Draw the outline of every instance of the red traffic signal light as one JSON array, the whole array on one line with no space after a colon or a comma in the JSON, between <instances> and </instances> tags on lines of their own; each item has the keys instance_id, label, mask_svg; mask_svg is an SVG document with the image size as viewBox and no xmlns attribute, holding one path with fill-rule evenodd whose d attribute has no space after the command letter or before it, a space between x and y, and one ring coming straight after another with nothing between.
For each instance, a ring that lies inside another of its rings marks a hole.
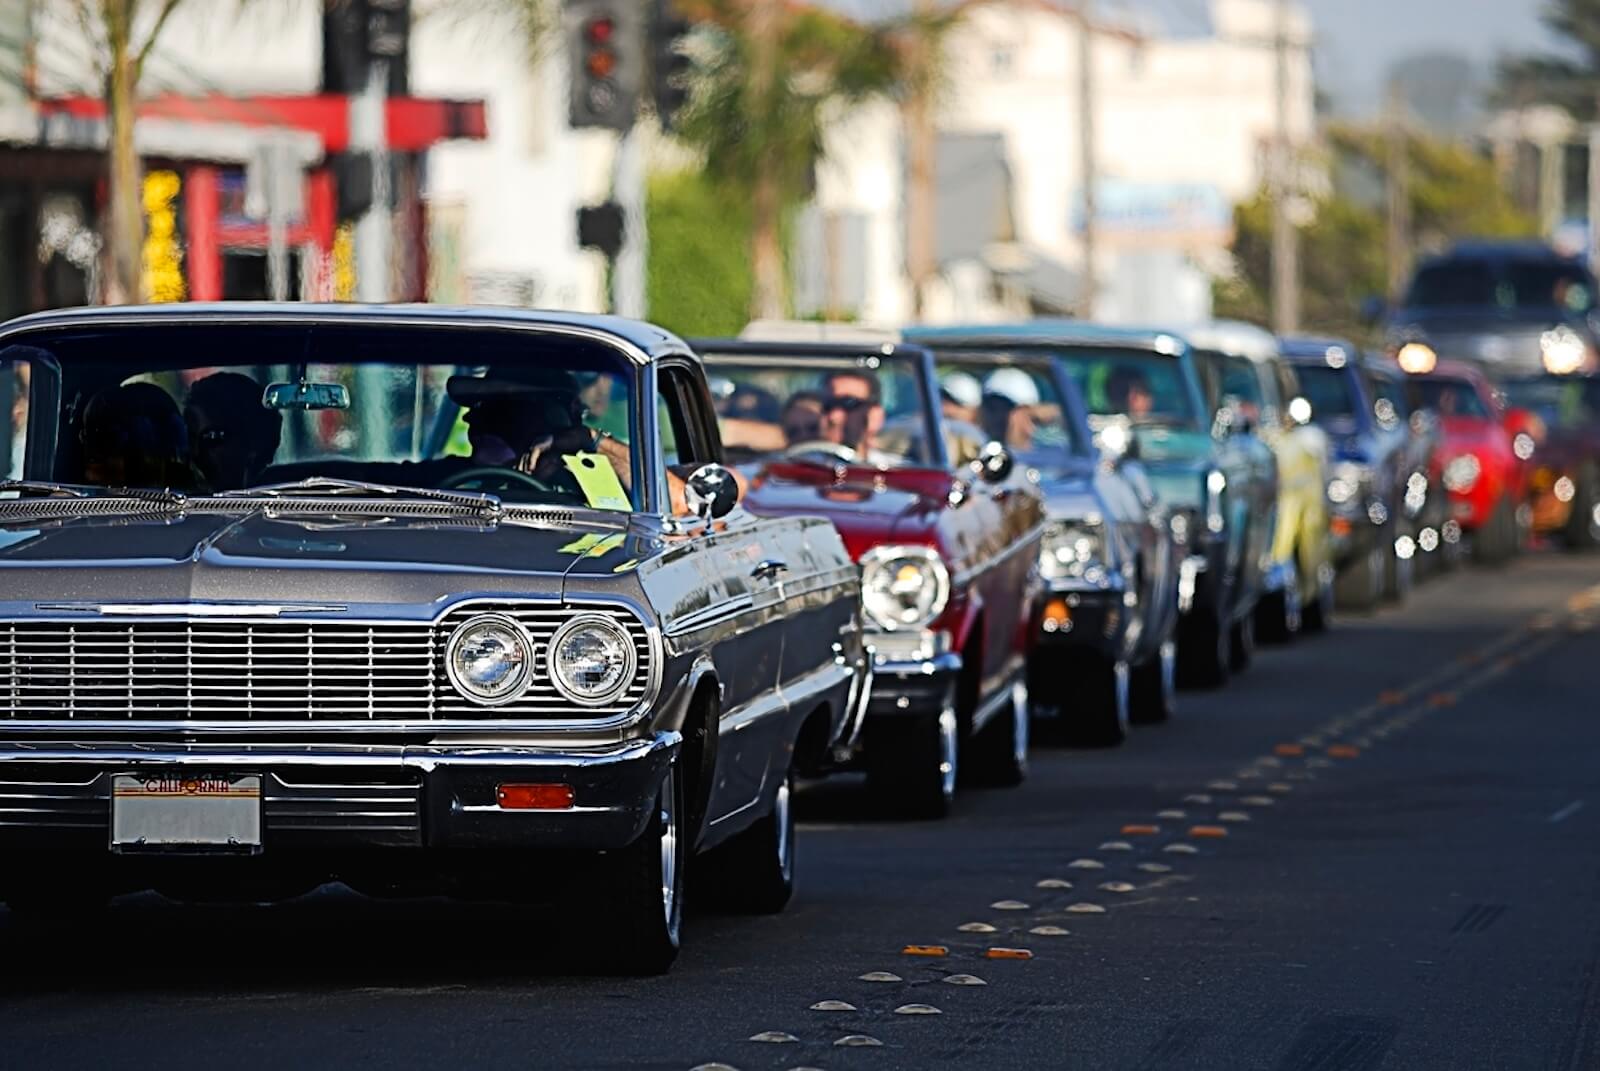
<instances>
[{"instance_id":1,"label":"red traffic signal light","mask_svg":"<svg viewBox=\"0 0 1600 1071\"><path fill-rule=\"evenodd\" d=\"M589 43L593 45L605 45L610 43L615 36L616 24L610 16L601 16L589 20L585 25L584 34Z\"/></svg>"}]
</instances>

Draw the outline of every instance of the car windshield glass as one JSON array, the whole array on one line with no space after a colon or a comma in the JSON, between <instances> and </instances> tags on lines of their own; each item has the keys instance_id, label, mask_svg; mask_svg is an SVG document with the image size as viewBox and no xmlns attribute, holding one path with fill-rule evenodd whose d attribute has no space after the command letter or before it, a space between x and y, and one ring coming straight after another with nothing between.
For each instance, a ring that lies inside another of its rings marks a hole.
<instances>
[{"instance_id":1,"label":"car windshield glass","mask_svg":"<svg viewBox=\"0 0 1600 1071\"><path fill-rule=\"evenodd\" d=\"M1588 381L1545 377L1508 381L1503 384L1509 406L1531 410L1551 427L1574 428L1594 423L1600 416L1593 407L1595 392Z\"/></svg>"},{"instance_id":2,"label":"car windshield glass","mask_svg":"<svg viewBox=\"0 0 1600 1071\"><path fill-rule=\"evenodd\" d=\"M1490 417L1489 409L1472 383L1466 380L1443 378L1418 378L1410 381L1409 392L1414 408L1427 408L1435 410L1442 417L1465 417L1486 419Z\"/></svg>"},{"instance_id":3,"label":"car windshield glass","mask_svg":"<svg viewBox=\"0 0 1600 1071\"><path fill-rule=\"evenodd\" d=\"M1553 308L1579 314L1586 313L1595 307L1594 281L1581 267L1556 261L1514 260L1499 266L1480 260L1450 260L1426 266L1418 271L1405 303L1412 307L1459 307L1507 310Z\"/></svg>"},{"instance_id":4,"label":"car windshield glass","mask_svg":"<svg viewBox=\"0 0 1600 1071\"><path fill-rule=\"evenodd\" d=\"M946 421L980 427L987 439L1002 442L1011 450L1021 452L1080 452L1086 448L1084 432L1072 418L1053 376L1046 368L1035 365L1015 365L991 359L950 355L938 359L939 402Z\"/></svg>"},{"instance_id":5,"label":"car windshield glass","mask_svg":"<svg viewBox=\"0 0 1600 1071\"><path fill-rule=\"evenodd\" d=\"M1059 351L1067 370L1078 386L1091 416L1127 416L1136 424L1198 428L1201 424L1182 361L1178 357L1138 350L1098 349L1068 349Z\"/></svg>"},{"instance_id":6,"label":"car windshield glass","mask_svg":"<svg viewBox=\"0 0 1600 1071\"><path fill-rule=\"evenodd\" d=\"M194 495L305 481L338 480L418 489L477 491L514 503L635 509L640 467L629 444L633 439L632 365L612 347L555 336L466 328L239 324L144 327L51 336L38 346L54 358L48 378L35 369L31 385L33 397L59 396L59 420L53 442L28 442L23 472L30 478L110 488L170 488ZM609 462L602 470L583 462L598 451ZM600 430L614 436L601 450Z\"/></svg>"},{"instance_id":7,"label":"car windshield glass","mask_svg":"<svg viewBox=\"0 0 1600 1071\"><path fill-rule=\"evenodd\" d=\"M870 357L707 357L707 370L726 456L733 464L750 464L789 456L855 461L883 468L932 464L935 455L931 448L934 430L920 384L921 364L909 359Z\"/></svg>"},{"instance_id":8,"label":"car windshield glass","mask_svg":"<svg viewBox=\"0 0 1600 1071\"><path fill-rule=\"evenodd\" d=\"M1340 422L1353 426L1357 423L1360 403L1354 376L1346 371L1319 364L1297 365L1301 393L1311 404L1312 421L1327 426Z\"/></svg>"}]
</instances>

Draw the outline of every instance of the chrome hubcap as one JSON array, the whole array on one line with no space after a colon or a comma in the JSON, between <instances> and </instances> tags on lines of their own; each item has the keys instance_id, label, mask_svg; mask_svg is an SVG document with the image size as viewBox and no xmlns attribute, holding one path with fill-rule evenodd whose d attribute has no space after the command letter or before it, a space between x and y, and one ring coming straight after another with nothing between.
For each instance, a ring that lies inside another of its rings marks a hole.
<instances>
[{"instance_id":1,"label":"chrome hubcap","mask_svg":"<svg viewBox=\"0 0 1600 1071\"><path fill-rule=\"evenodd\" d=\"M790 875L793 867L792 842L793 832L791 805L791 782L787 776L779 787L774 806L773 816L777 826L778 853L781 872L787 879Z\"/></svg>"},{"instance_id":2,"label":"chrome hubcap","mask_svg":"<svg viewBox=\"0 0 1600 1071\"><path fill-rule=\"evenodd\" d=\"M957 719L954 709L947 708L939 714L938 723L940 763L941 794L947 799L953 799L957 781L959 748Z\"/></svg>"},{"instance_id":3,"label":"chrome hubcap","mask_svg":"<svg viewBox=\"0 0 1600 1071\"><path fill-rule=\"evenodd\" d=\"M660 861L662 880L662 902L667 928L675 941L678 930L678 831L676 817L675 783L676 775L675 769L669 769L661 788L659 800L660 836Z\"/></svg>"}]
</instances>

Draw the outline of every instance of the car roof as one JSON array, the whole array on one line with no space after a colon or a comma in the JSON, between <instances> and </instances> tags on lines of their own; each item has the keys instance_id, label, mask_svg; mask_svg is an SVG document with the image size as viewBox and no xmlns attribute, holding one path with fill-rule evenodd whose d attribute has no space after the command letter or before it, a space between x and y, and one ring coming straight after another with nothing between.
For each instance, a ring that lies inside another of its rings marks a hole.
<instances>
[{"instance_id":1,"label":"car roof","mask_svg":"<svg viewBox=\"0 0 1600 1071\"><path fill-rule=\"evenodd\" d=\"M1488 239L1478 238L1456 241L1447 251L1424 258L1423 264L1447 262L1454 259L1541 261L1549 261L1567 264L1579 264L1578 258L1562 254L1546 242L1535 239Z\"/></svg>"},{"instance_id":2,"label":"car roof","mask_svg":"<svg viewBox=\"0 0 1600 1071\"><path fill-rule=\"evenodd\" d=\"M867 357L924 356L927 352L926 347L916 344L872 340L865 336L852 340L825 341L755 338L735 337L692 338L689 343L703 360L708 358L767 357L860 358Z\"/></svg>"},{"instance_id":3,"label":"car roof","mask_svg":"<svg viewBox=\"0 0 1600 1071\"><path fill-rule=\"evenodd\" d=\"M460 307L423 304L328 304L285 302L220 302L95 307L55 310L25 316L0 324L0 342L35 333L69 329L191 324L222 325L249 324L414 326L523 330L588 335L617 346L640 364L671 355L694 355L679 337L651 323L614 316L505 307Z\"/></svg>"},{"instance_id":4,"label":"car roof","mask_svg":"<svg viewBox=\"0 0 1600 1071\"><path fill-rule=\"evenodd\" d=\"M1339 338L1303 335L1279 337L1279 344L1282 355L1298 363L1326 361L1329 349L1341 349L1348 359L1362 360L1364 356L1360 348L1347 340Z\"/></svg>"},{"instance_id":5,"label":"car roof","mask_svg":"<svg viewBox=\"0 0 1600 1071\"><path fill-rule=\"evenodd\" d=\"M1281 355L1277 338L1263 328L1246 322L1233 320L1219 320L1190 326L1179 330L1194 348L1217 351L1232 356L1241 356L1256 362L1269 361Z\"/></svg>"},{"instance_id":6,"label":"car roof","mask_svg":"<svg viewBox=\"0 0 1600 1071\"><path fill-rule=\"evenodd\" d=\"M1086 347L1140 349L1176 356L1190 347L1179 334L1161 329L1142 327L1116 327L1074 320L1052 319L1037 319L1010 323L972 324L908 328L904 333L906 340L932 345L1003 346L1066 344Z\"/></svg>"}]
</instances>

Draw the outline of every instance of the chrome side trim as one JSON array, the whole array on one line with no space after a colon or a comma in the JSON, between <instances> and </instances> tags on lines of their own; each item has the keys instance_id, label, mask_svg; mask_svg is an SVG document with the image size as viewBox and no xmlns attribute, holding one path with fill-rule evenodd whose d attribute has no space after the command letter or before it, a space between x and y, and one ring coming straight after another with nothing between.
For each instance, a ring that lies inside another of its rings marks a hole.
<instances>
[{"instance_id":1,"label":"chrome side trim","mask_svg":"<svg viewBox=\"0 0 1600 1071\"><path fill-rule=\"evenodd\" d=\"M103 616L136 617L231 618L280 618L286 613L302 614L346 613L350 608L346 605L235 604L212 602L187 603L35 603L35 609L41 612L93 613Z\"/></svg>"},{"instance_id":2,"label":"chrome side trim","mask_svg":"<svg viewBox=\"0 0 1600 1071\"><path fill-rule=\"evenodd\" d=\"M1039 524L1007 547L1004 551L979 565L966 568L952 576L951 582L953 587L965 587L1024 550L1037 551L1037 540L1041 539L1048 525L1047 521Z\"/></svg>"},{"instance_id":3,"label":"chrome side trim","mask_svg":"<svg viewBox=\"0 0 1600 1071\"><path fill-rule=\"evenodd\" d=\"M754 595L744 594L683 616L672 623L664 632L666 637L676 638L684 634L706 628L749 611L755 608Z\"/></svg>"}]
</instances>

